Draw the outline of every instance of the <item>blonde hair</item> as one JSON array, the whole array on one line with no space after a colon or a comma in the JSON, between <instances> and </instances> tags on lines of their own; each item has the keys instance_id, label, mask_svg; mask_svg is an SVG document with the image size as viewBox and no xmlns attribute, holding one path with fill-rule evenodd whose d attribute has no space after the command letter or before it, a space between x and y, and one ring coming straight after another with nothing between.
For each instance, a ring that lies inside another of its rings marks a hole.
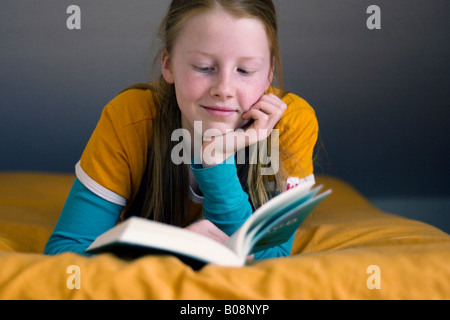
<instances>
[{"instance_id":1,"label":"blonde hair","mask_svg":"<svg viewBox=\"0 0 450 320\"><path fill-rule=\"evenodd\" d=\"M157 113L153 126L153 144L150 148L146 173L141 184L141 195L144 199L142 204L135 204L128 215L136 214L146 218L183 227L188 224L189 168L185 165L175 165L171 160L171 151L175 146L177 142L171 141L171 133L175 130L181 128L181 112L177 103L174 85L167 83L160 73L158 79L145 87L152 90ZM282 90L283 84L281 58L278 39L278 27L275 7L271 0L173 0L166 15L161 24L158 33L159 37L162 42L161 49L154 61L154 71L160 60L160 56L164 50L170 55L173 50L174 44L183 26L185 21L196 14L219 7L239 18L252 18L257 19L263 23L266 29L270 47L273 75L272 85L277 87L276 93L282 98L285 94ZM262 175L261 171L263 167L257 153L257 148L247 148L245 165L237 165L239 179L244 189L248 194L253 207L257 208L266 202L277 192L281 191L282 186L281 173L277 173L272 176ZM267 143L259 144L266 147L271 145L269 136ZM261 154L268 155L267 151Z\"/></svg>"}]
</instances>

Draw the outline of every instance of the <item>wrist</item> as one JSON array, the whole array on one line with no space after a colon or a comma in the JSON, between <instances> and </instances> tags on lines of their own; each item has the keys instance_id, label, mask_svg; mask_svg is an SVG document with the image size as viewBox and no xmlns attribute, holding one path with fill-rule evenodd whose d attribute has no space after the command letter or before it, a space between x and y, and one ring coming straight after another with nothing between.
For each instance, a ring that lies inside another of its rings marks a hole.
<instances>
[{"instance_id":1,"label":"wrist","mask_svg":"<svg viewBox=\"0 0 450 320\"><path fill-rule=\"evenodd\" d=\"M224 163L228 159L232 157L235 153L234 148L227 150L227 146L223 146L223 140L221 139L212 138L210 141L204 141L202 148L201 160L203 168L210 168L218 165Z\"/></svg>"},{"instance_id":2,"label":"wrist","mask_svg":"<svg viewBox=\"0 0 450 320\"><path fill-rule=\"evenodd\" d=\"M238 151L244 148L251 143L248 142L251 141L250 137L248 133L242 130L238 130L234 131L231 131L221 136L212 136L205 139L202 146L201 155L202 164L204 168L209 168L221 164L226 160L230 158L235 155Z\"/></svg>"}]
</instances>

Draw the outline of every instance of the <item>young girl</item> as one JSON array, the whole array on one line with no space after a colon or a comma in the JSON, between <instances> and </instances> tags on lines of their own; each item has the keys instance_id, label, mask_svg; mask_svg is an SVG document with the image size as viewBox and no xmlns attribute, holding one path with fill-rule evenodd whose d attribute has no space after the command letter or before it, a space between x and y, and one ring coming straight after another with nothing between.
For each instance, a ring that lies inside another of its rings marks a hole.
<instances>
[{"instance_id":1,"label":"young girl","mask_svg":"<svg viewBox=\"0 0 450 320\"><path fill-rule=\"evenodd\" d=\"M318 134L318 127L314 111L305 101L295 95L282 92L281 64L278 41L276 12L272 0L173 0L160 28L163 48L158 56L161 68L161 78L152 84L135 86L124 91L106 106L99 122L76 168L76 179L59 220L44 252L54 254L70 251L82 254L95 238L128 217L135 215L189 229L223 242L247 220L254 210L276 195L305 181L314 179L312 157ZM172 134L181 128L190 136L189 143L200 135L202 143L191 145L191 164L176 164L173 158L173 150L181 141L172 138ZM293 236L287 243L255 254L254 258L259 259L290 255ZM260 156L261 150L254 145L268 146L272 155L279 151L279 164L268 163ZM245 161L236 161L238 153L245 150ZM262 172L269 167L275 168L270 175ZM217 134L207 135L213 129Z\"/></svg>"}]
</instances>

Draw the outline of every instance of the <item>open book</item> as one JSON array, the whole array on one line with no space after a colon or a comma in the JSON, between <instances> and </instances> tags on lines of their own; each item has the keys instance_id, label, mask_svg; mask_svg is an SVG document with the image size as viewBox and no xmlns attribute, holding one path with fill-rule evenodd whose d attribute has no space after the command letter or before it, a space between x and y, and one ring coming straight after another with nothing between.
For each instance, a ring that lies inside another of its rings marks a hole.
<instances>
[{"instance_id":1,"label":"open book","mask_svg":"<svg viewBox=\"0 0 450 320\"><path fill-rule=\"evenodd\" d=\"M306 183L287 191L272 199L258 209L254 213L230 238L227 243L223 244L199 234L177 227L153 221L135 217L130 218L101 235L90 245L86 252L92 254L110 252L119 256L132 258L154 253L175 255L185 262L196 268L200 267L205 264L215 264L227 266L244 266L249 255L284 243L289 240L303 221L311 212L331 191L326 191L319 194L321 187L313 188L313 183Z\"/></svg>"}]
</instances>

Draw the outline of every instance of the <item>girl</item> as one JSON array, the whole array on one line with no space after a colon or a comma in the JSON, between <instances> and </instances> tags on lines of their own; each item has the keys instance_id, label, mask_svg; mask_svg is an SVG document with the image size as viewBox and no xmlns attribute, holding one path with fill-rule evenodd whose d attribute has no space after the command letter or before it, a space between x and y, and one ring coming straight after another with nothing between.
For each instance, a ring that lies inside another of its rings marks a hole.
<instances>
[{"instance_id":1,"label":"girl","mask_svg":"<svg viewBox=\"0 0 450 320\"><path fill-rule=\"evenodd\" d=\"M281 63L277 34L277 18L272 0L173 0L160 28L163 48L158 56L161 68L161 75L158 81L148 85L135 86L121 93L106 106L99 122L76 168L76 179L59 220L44 252L54 254L70 251L82 254L96 237L114 226L122 219L135 215L186 228L223 242L246 221L253 211L275 195L304 181L314 179L312 156L318 133L318 126L313 109L301 98L282 91ZM172 133L179 129L191 136L184 141L192 141L200 135L202 143L191 146L191 164L176 164L172 152L180 141L172 141ZM254 258L259 259L289 255L293 237L286 244L255 254ZM262 153L255 146L272 146L271 155L279 151L280 164L270 163L258 156ZM245 161L237 163L236 153L245 150ZM273 169L270 175L263 174L270 165ZM212 129L217 134L209 135Z\"/></svg>"}]
</instances>

